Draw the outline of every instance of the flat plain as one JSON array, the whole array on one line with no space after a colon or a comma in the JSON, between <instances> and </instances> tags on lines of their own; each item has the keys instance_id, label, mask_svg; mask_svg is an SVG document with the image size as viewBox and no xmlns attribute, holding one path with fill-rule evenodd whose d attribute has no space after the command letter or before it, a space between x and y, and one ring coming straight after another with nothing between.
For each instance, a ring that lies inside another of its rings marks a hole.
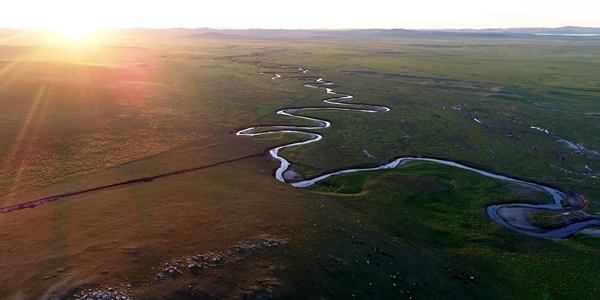
<instances>
[{"instance_id":1,"label":"flat plain","mask_svg":"<svg viewBox=\"0 0 600 300\"><path fill-rule=\"evenodd\" d=\"M411 162L393 169L338 175L306 188L295 188L272 177L279 164L268 155L268 149L307 138L293 134L245 137L234 134L247 127L278 125L311 126L312 122L275 114L282 108L327 107L325 91L302 86L321 78L332 83L330 89L355 96L350 102L386 106L392 110L382 113L330 110L304 111L300 114L330 121L331 127L312 131L324 135L322 141L282 151L297 172L306 178L351 167L374 167L403 156L432 156L460 162L482 169L560 187L587 199L586 214L593 216L600 212L598 181L600 174L600 75L599 38L590 37L447 37L261 38L212 34L182 36L168 31L127 32L95 43L36 43L30 40L0 39L0 58L0 208L60 196L44 205L0 214L0 299L96 299L92 293L138 299L282 298L437 299L592 299L598 294L599 240L594 235L578 234L562 240L533 238L490 221L485 207L493 203L550 202L550 196L538 190L492 179L464 170L426 162ZM542 212L528 217L532 224L542 227L577 221L582 215Z\"/></svg>"}]
</instances>

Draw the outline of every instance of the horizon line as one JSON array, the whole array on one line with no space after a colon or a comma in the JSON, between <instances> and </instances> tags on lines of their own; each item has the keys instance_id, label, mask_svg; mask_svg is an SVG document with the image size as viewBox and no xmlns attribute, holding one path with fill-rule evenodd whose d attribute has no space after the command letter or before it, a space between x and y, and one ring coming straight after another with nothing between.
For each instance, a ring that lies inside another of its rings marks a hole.
<instances>
[{"instance_id":1,"label":"horizon line","mask_svg":"<svg viewBox=\"0 0 600 300\"><path fill-rule=\"evenodd\" d=\"M373 27L343 28L268 28L256 27L240 28L228 27L224 28L214 27L186 27L182 26L174 27L145 27L141 26L135 27L100 27L96 30L112 30L138 29L161 30L178 29L193 30L202 29L225 30L274 30L311 31L339 31L362 30L405 30L426 31L449 30L500 30L523 29L563 29L568 28L591 29L596 29L600 30L600 27L579 26L565 25L566 26L552 27L498 27L476 28L465 27L459 28L409 28L393 27L395 28ZM52 27L12 27L8 26L4 27L0 27L0 29L27 30L41 29L46 30L52 30Z\"/></svg>"}]
</instances>

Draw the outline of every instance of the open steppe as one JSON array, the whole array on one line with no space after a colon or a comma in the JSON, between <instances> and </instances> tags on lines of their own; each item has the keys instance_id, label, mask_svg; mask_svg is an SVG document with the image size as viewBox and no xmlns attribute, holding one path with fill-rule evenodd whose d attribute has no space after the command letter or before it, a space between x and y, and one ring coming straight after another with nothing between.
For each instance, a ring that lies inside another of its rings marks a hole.
<instances>
[{"instance_id":1,"label":"open steppe","mask_svg":"<svg viewBox=\"0 0 600 300\"><path fill-rule=\"evenodd\" d=\"M174 31L151 31L145 35L139 30L85 44L0 38L0 208L68 194L39 206L0 214L0 299L73 299L117 292L134 299L280 298L442 299L589 299L598 294L599 239L579 233L565 240L541 239L518 233L489 219L485 209L489 204L514 202L547 203L551 197L539 190L488 178L468 171L426 162L411 162L392 169L340 175L306 188L295 188L272 177L278 163L269 156L268 149L307 138L293 134L245 137L234 134L245 128L261 125L313 125L310 121L291 118L274 113L282 108L329 107L324 91L302 86L319 78L333 82L331 89L354 96L352 102L390 107L385 113L324 110L304 111L300 114L330 121L332 127L314 130L325 137L319 142L284 150L281 154L294 164L294 171L307 178L348 167L374 167L401 156L431 156L462 162L474 167L563 188L588 200L583 215L571 211L533 214L528 220L538 226L557 226L599 213L600 141L600 63L598 38L457 36L424 38L351 36L342 37L262 38L215 34L183 35Z\"/></svg>"}]
</instances>

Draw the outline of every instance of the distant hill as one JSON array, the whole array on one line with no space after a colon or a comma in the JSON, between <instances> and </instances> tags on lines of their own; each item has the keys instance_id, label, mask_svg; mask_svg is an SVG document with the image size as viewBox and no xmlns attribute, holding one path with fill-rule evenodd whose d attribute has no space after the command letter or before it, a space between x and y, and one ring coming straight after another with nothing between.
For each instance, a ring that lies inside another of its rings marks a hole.
<instances>
[{"instance_id":1,"label":"distant hill","mask_svg":"<svg viewBox=\"0 0 600 300\"><path fill-rule=\"evenodd\" d=\"M524 34L538 34L542 33L549 34L600 34L600 28L587 27L565 26L567 27L549 28L516 28L494 29L493 28L476 30L472 29L468 29L452 30L453 29L441 30L447 32L478 32L501 33Z\"/></svg>"},{"instance_id":2,"label":"distant hill","mask_svg":"<svg viewBox=\"0 0 600 300\"><path fill-rule=\"evenodd\" d=\"M330 30L325 29L319 30L298 30L276 29L236 29L214 30L208 32L192 35L193 37L202 38L240 38L245 37L249 38L268 39L291 38L291 39L312 38L325 38L332 39L339 38L343 39L350 38L359 38L363 39L376 38L414 38L437 39L476 38L512 38L542 34L554 34L558 35L579 34L600 34L600 28L578 27L563 27L559 28L519 28L497 29L451 29L429 30L385 29L364 29Z\"/></svg>"},{"instance_id":3,"label":"distant hill","mask_svg":"<svg viewBox=\"0 0 600 300\"><path fill-rule=\"evenodd\" d=\"M230 33L226 33L218 31L209 31L204 33L185 35L181 35L178 37L187 38L192 38L211 39L228 39L243 38L247 38L247 36Z\"/></svg>"},{"instance_id":4,"label":"distant hill","mask_svg":"<svg viewBox=\"0 0 600 300\"><path fill-rule=\"evenodd\" d=\"M600 28L567 26L556 28L501 28L479 29L449 29L427 30L389 29L338 29L334 30L328 29L302 30L278 29L245 29L181 28L158 29L146 28L102 29L93 35L100 41L104 40L142 38L171 38L208 39L337 39L378 39L382 38L429 39L457 39L472 38L493 39L516 38L530 38L542 35L557 35L557 39L564 35L597 35L600 39ZM0 45L19 44L23 43L32 44L42 44L55 43L57 35L49 29L22 29L0 28Z\"/></svg>"},{"instance_id":5,"label":"distant hill","mask_svg":"<svg viewBox=\"0 0 600 300\"><path fill-rule=\"evenodd\" d=\"M487 32L462 32L411 30L399 29L362 29L340 30L298 30L276 29L248 29L246 30L230 29L224 30L215 30L208 32L197 34L189 35L189 37L202 38L243 38L241 37L260 39L275 39L288 38L292 39L323 38L332 39L339 38L343 39L352 38L359 38L363 39L374 38L444 38L485 37L494 38L509 37L509 35L503 33Z\"/></svg>"}]
</instances>

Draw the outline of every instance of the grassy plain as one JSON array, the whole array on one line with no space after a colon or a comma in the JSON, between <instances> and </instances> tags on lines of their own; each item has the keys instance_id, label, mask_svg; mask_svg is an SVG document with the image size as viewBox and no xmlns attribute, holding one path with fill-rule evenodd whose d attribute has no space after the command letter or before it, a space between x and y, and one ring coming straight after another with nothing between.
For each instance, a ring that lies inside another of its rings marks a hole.
<instances>
[{"instance_id":1,"label":"grassy plain","mask_svg":"<svg viewBox=\"0 0 600 300\"><path fill-rule=\"evenodd\" d=\"M509 230L489 220L484 209L489 203L520 201L547 202L549 196L467 172L429 163L411 163L392 170L337 176L308 189L296 189L271 177L276 164L265 153L265 149L298 139L293 136L235 137L236 130L261 124L304 124L273 113L284 107L323 106L324 91L301 87L315 76L334 81L336 91L353 94L356 102L386 105L393 110L378 114L316 110L309 115L330 120L333 127L318 131L326 137L320 142L284 151L306 177L351 166L373 166L402 155L431 155L461 161L477 167L554 184L584 195L590 201L587 211L598 212L599 128L600 58L596 55L599 39L470 39L260 40L165 37L160 38L114 39L98 44L0 45L0 159L0 207L140 178L199 168L195 171L69 197L37 207L0 215L0 297L4 299L72 299L83 290L132 286L135 299L286 298L460 299L589 299L598 294L598 238L580 235L568 240L537 239ZM262 247L257 251L229 256L229 262L157 281L154 276L174 260L232 249L246 241L260 245L265 238L290 239L286 246ZM273 80L261 70L307 79ZM296 66L310 69L306 75L299 75Z\"/></svg>"}]
</instances>

